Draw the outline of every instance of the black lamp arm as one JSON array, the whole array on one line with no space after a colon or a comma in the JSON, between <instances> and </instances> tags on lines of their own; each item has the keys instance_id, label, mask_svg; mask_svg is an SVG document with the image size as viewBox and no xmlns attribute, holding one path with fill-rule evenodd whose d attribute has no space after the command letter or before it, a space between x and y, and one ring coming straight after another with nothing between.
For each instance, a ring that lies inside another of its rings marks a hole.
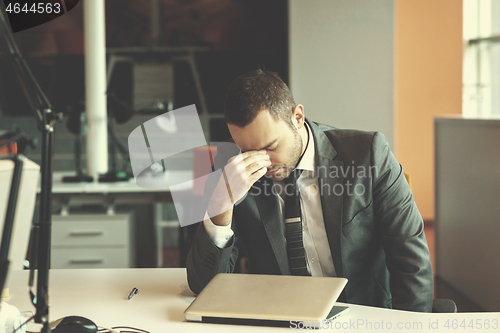
<instances>
[{"instance_id":1,"label":"black lamp arm","mask_svg":"<svg viewBox=\"0 0 500 333\"><path fill-rule=\"evenodd\" d=\"M2 157L1 160L12 160L14 163L14 167L8 203L5 217L1 243L0 248L0 291L2 291L5 285L9 264L8 256L11 239L18 196L21 178L23 164L26 158L22 155L14 155L7 157Z\"/></svg>"},{"instance_id":2,"label":"black lamp arm","mask_svg":"<svg viewBox=\"0 0 500 333\"><path fill-rule=\"evenodd\" d=\"M55 120L61 119L61 116L52 112L52 107L49 101L37 82L27 64L18 49L5 19L4 12L0 8L0 41L6 50L14 65L25 94L27 97L38 125L38 129L42 134L42 149L40 207L40 216L39 227L35 227L35 234L39 237L38 242L38 248L33 250L38 252L38 260L37 289L35 322L43 324L42 332L49 332L51 331L48 325L48 275L50 255L51 233L51 219L52 209L51 205L52 191L53 157L54 135L54 124ZM30 283L33 279L33 264L31 270Z\"/></svg>"}]
</instances>

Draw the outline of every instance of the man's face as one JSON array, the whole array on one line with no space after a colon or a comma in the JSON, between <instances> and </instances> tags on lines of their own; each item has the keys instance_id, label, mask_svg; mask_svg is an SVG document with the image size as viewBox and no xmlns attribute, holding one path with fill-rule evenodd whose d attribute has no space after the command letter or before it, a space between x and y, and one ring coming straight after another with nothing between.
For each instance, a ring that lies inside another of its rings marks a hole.
<instances>
[{"instance_id":1,"label":"man's face","mask_svg":"<svg viewBox=\"0 0 500 333\"><path fill-rule=\"evenodd\" d=\"M301 137L298 132L297 128L292 129L284 120L275 121L267 110L262 110L252 122L244 127L239 127L228 123L228 128L235 143L243 152L257 150L266 150L270 158L271 164L268 168L266 175L273 180L281 180L285 178L292 172L298 161L303 151L303 143Z\"/></svg>"}]
</instances>

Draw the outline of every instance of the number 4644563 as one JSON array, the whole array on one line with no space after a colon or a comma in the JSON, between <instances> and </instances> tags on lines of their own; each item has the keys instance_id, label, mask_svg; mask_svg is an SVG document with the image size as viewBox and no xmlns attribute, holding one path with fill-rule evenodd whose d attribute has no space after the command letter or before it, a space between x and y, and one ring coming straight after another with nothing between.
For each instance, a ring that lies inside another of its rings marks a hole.
<instances>
[{"instance_id":1,"label":"number 4644563","mask_svg":"<svg viewBox=\"0 0 500 333\"><path fill-rule=\"evenodd\" d=\"M22 12L25 13L35 13L40 14L45 13L49 14L52 13L56 13L56 14L61 12L61 3L45 3L39 2L41 3L33 3L30 7L27 3L21 4L23 3L9 3L5 10L9 13L13 13L17 14Z\"/></svg>"}]
</instances>

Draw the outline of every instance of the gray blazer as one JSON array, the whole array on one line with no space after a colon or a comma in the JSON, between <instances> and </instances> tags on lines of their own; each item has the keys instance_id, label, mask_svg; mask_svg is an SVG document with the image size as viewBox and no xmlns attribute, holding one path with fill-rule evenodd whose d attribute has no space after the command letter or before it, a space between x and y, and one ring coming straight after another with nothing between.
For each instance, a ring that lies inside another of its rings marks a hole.
<instances>
[{"instance_id":1,"label":"gray blazer","mask_svg":"<svg viewBox=\"0 0 500 333\"><path fill-rule=\"evenodd\" d=\"M425 312L431 312L433 289L433 277L429 252L424 232L424 224L404 176L402 168L393 155L385 138L381 133L338 129L308 121L315 140L315 155L324 221L334 265L337 276L347 278L348 282L339 300L348 303ZM199 293L216 273L232 272L238 257L238 245L244 243L247 254L250 273L290 275L278 196L263 191L273 182L264 176L254 184L242 202L234 207L232 225L234 236L223 250L215 246L209 238L201 222L197 231L187 261L187 276L189 285L194 293ZM221 151L216 156L215 167L225 165L230 156Z\"/></svg>"}]
</instances>

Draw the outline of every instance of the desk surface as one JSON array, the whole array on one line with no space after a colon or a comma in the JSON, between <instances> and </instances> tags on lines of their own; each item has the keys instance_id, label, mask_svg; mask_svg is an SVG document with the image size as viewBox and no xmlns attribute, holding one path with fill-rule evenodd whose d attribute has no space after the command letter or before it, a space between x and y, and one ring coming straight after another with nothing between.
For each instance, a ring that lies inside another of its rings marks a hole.
<instances>
[{"instance_id":1,"label":"desk surface","mask_svg":"<svg viewBox=\"0 0 500 333\"><path fill-rule=\"evenodd\" d=\"M88 193L129 193L152 192L159 192L163 190L154 189L154 186L150 189L140 187L135 182L133 178L128 181L108 183L101 183L97 182L63 183L61 179L65 176L73 176L75 173L61 172L55 172L53 176L53 183L52 190L53 194ZM191 190L193 186L193 173L191 169L186 171L170 171L168 175L175 178L179 184L176 188L177 191L186 190ZM163 174L158 177L150 177L151 184L164 183L165 181ZM39 184L38 192L40 192L40 186ZM169 191L166 187L164 191ZM145 181L149 180L147 177Z\"/></svg>"},{"instance_id":2,"label":"desk surface","mask_svg":"<svg viewBox=\"0 0 500 333\"><path fill-rule=\"evenodd\" d=\"M130 326L157 333L172 332L272 332L288 330L287 328L256 327L194 323L185 321L183 312L193 300L194 296L187 285L185 269L105 269L83 270L51 270L49 280L50 321L69 315L79 315L92 319L99 327ZM500 331L500 313L425 314L355 305L349 305L350 313L341 317L335 321L338 326L336 331L345 332L382 332L386 331L421 332L431 331L496 332ZM12 271L8 285L11 297L8 303L14 305L21 311L34 311L28 296L28 271ZM452 327L453 320L458 320L458 326L464 319L468 325L471 321L484 323L489 320L489 329ZM140 291L131 301L127 300L127 296L134 286ZM39 330L40 325L29 325L29 330ZM439 324L439 330L428 328L435 323ZM497 328L493 329L493 320L497 320ZM444 326L448 320L450 328ZM399 331L398 325L404 328Z\"/></svg>"}]
</instances>

